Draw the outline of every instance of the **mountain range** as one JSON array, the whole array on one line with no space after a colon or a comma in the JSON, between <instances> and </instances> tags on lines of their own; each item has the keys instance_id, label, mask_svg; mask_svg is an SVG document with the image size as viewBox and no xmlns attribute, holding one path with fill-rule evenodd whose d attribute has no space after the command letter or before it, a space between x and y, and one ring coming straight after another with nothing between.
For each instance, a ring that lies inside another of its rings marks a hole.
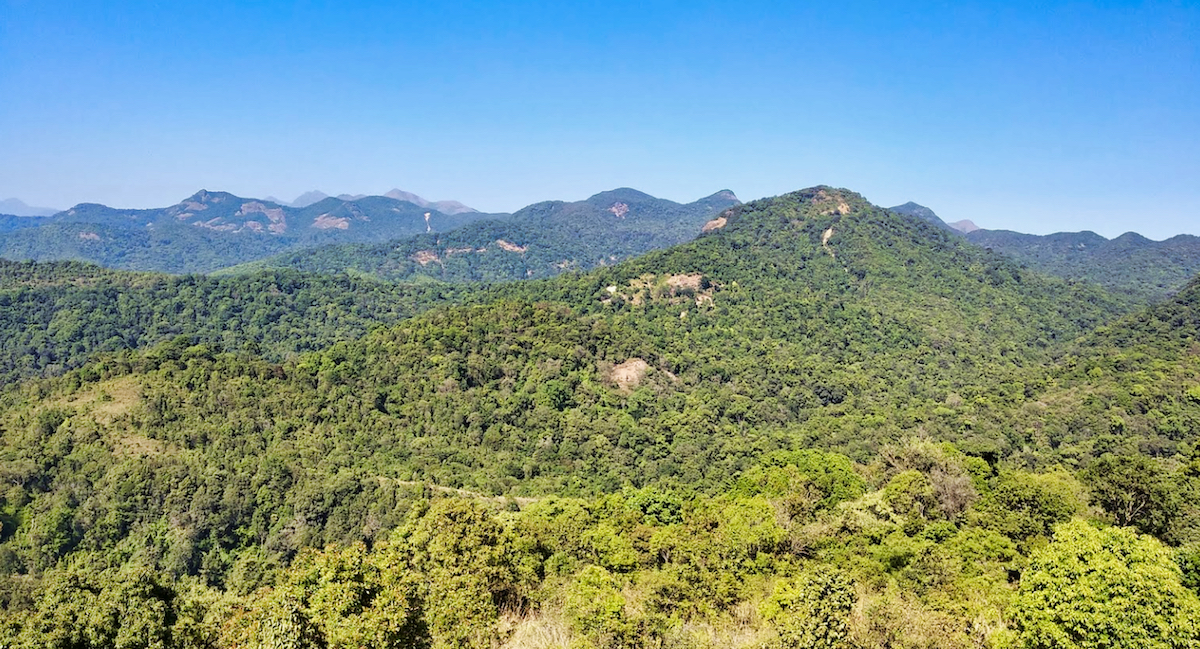
<instances>
[{"instance_id":1,"label":"mountain range","mask_svg":"<svg viewBox=\"0 0 1200 649\"><path fill-rule=\"evenodd\" d=\"M929 208L910 202L889 209L917 217L949 230L959 232L970 242L1003 254L1037 271L1068 279L1092 282L1144 302L1161 299L1180 289L1191 278L1200 272L1200 236L1180 235L1161 241L1153 241L1131 231L1111 240L1090 231L1034 235L1002 230L980 229L968 220L947 225Z\"/></svg>"},{"instance_id":2,"label":"mountain range","mask_svg":"<svg viewBox=\"0 0 1200 649\"><path fill-rule=\"evenodd\" d=\"M283 268L320 272L350 272L392 281L496 281L547 277L569 270L583 270L611 264L633 256L690 240L702 232L706 224L720 218L720 212L740 203L734 194L726 189L689 204L680 204L627 188L600 193L578 202L548 201L528 206L503 219L480 219L454 231L424 234L380 244L334 245L279 255L224 271L234 273Z\"/></svg>"},{"instance_id":3,"label":"mountain range","mask_svg":"<svg viewBox=\"0 0 1200 649\"><path fill-rule=\"evenodd\" d=\"M425 646L928 647L1029 646L1085 613L1079 633L1169 634L1181 647L1199 640L1200 588L1200 277L1149 308L1096 285L1043 274L922 216L879 208L850 190L820 186L742 204L723 192L690 206L668 205L629 189L606 192L579 203L544 203L513 222L577 221L593 230L664 213L701 231L680 244L536 281L396 283L287 269L222 278L131 273L71 262L0 263L0 350L8 377L30 377L0 390L0 628L20 646L189 646ZM1113 591L1143 607L1136 616L1110 612Z\"/></svg>"},{"instance_id":4,"label":"mountain range","mask_svg":"<svg viewBox=\"0 0 1200 649\"><path fill-rule=\"evenodd\" d=\"M182 273L209 272L254 261L250 268L287 266L293 258L262 261L270 255L304 249L296 264L336 271L355 270L388 278L495 279L541 276L571 268L587 268L692 238L719 209L738 203L736 197L726 191L685 206L627 189L611 191L577 203L554 201L532 205L513 215L480 213L454 202L430 203L410 193L394 190L388 196L326 197L300 208L203 190L173 206L158 209L126 210L85 203L53 216L26 222L14 217L0 221L0 257L10 259L81 260L119 269ZM460 232L445 241L413 236L449 232L472 222L487 220L474 230ZM324 244L349 244L374 243L376 247L319 249ZM371 270L372 259L381 259L385 267ZM450 214L436 210L433 204L449 209Z\"/></svg>"},{"instance_id":5,"label":"mountain range","mask_svg":"<svg viewBox=\"0 0 1200 649\"><path fill-rule=\"evenodd\" d=\"M38 220L37 226L8 231L0 240L0 257L11 259L76 259L122 269L173 272L206 272L287 250L335 242L384 241L417 233L450 230L484 216L501 217L471 211L447 214L403 200L377 196L346 200L328 197L301 208L203 190L175 205L157 209L118 209L96 204L83 204Z\"/></svg>"},{"instance_id":6,"label":"mountain range","mask_svg":"<svg viewBox=\"0 0 1200 649\"><path fill-rule=\"evenodd\" d=\"M483 214L454 201L431 202L409 192L393 189L384 196L328 195L310 191L289 204L204 190L169 208L127 211L89 203L43 218L0 215L0 258L86 261L120 269L182 273L205 272L242 273L272 268L291 268L329 273L350 272L393 281L493 281L545 277L569 270L583 270L691 239L721 210L738 203L732 192L723 191L686 206L658 199L632 189L618 189L578 202L549 201L528 206L514 214ZM1130 233L1110 241L1090 232L1035 235L980 229L968 220L947 224L927 207L911 202L888 209L917 218L1008 256L1040 272L1074 280L1098 283L1144 305L1177 291L1200 267L1200 238L1184 234L1158 243Z\"/></svg>"},{"instance_id":7,"label":"mountain range","mask_svg":"<svg viewBox=\"0 0 1200 649\"><path fill-rule=\"evenodd\" d=\"M384 197L405 201L450 215L479 211L452 200L438 201L429 201L416 194L398 189L393 189L383 194ZM318 190L312 190L302 194L292 201L288 202L269 196L264 200L291 207L303 208L319 202L330 196ZM337 196L338 200L355 201L367 197L367 195L358 195L342 194Z\"/></svg>"}]
</instances>

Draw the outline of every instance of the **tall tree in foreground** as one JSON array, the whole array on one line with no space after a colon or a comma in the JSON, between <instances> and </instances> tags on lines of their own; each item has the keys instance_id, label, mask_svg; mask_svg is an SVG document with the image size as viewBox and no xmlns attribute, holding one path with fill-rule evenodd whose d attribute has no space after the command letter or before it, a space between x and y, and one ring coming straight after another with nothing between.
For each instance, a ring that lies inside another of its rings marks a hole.
<instances>
[{"instance_id":1,"label":"tall tree in foreground","mask_svg":"<svg viewBox=\"0 0 1200 649\"><path fill-rule=\"evenodd\" d=\"M1084 522L1077 520L1056 527L1054 541L1032 555L1012 611L1018 646L1027 649L1082 649L1099 648L1176 649L1200 647L1200 598L1181 584L1179 567L1172 561L1170 551L1156 540L1125 528L1097 529Z\"/></svg>"}]
</instances>

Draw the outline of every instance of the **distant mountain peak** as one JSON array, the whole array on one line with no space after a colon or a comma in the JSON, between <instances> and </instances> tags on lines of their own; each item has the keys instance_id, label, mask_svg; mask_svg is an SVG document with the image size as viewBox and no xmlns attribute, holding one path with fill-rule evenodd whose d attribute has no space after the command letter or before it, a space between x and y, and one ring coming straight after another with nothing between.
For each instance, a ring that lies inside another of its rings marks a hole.
<instances>
[{"instance_id":1,"label":"distant mountain peak","mask_svg":"<svg viewBox=\"0 0 1200 649\"><path fill-rule=\"evenodd\" d=\"M202 189L197 192L179 204L195 203L208 204L220 203L229 200L240 200L235 196L227 192L217 191L211 191Z\"/></svg>"},{"instance_id":2,"label":"distant mountain peak","mask_svg":"<svg viewBox=\"0 0 1200 649\"><path fill-rule=\"evenodd\" d=\"M889 211L895 212L915 217L933 224L944 229L960 232L966 232L943 221L932 209L911 201L904 204L889 208Z\"/></svg>"},{"instance_id":3,"label":"distant mountain peak","mask_svg":"<svg viewBox=\"0 0 1200 649\"><path fill-rule=\"evenodd\" d=\"M611 190L600 192L588 198L586 202L594 204L605 204L604 207L617 202L628 203L640 203L657 200L654 196L645 193L638 190L626 187L622 187Z\"/></svg>"},{"instance_id":4,"label":"distant mountain peak","mask_svg":"<svg viewBox=\"0 0 1200 649\"><path fill-rule=\"evenodd\" d=\"M290 203L290 207L302 208L307 207L329 197L327 194L318 190L311 190L300 195Z\"/></svg>"},{"instance_id":5,"label":"distant mountain peak","mask_svg":"<svg viewBox=\"0 0 1200 649\"><path fill-rule=\"evenodd\" d=\"M919 204L912 201L910 201L901 205L890 208L890 210L917 216L927 216L937 217L936 213L928 207Z\"/></svg>"},{"instance_id":6,"label":"distant mountain peak","mask_svg":"<svg viewBox=\"0 0 1200 649\"><path fill-rule=\"evenodd\" d=\"M416 194L395 188L384 194L385 197L409 202L422 207L432 208L444 214L452 215L457 214L478 212L478 210L465 205L460 202L452 200L438 201L430 201Z\"/></svg>"},{"instance_id":7,"label":"distant mountain peak","mask_svg":"<svg viewBox=\"0 0 1200 649\"><path fill-rule=\"evenodd\" d=\"M976 231L981 229L970 220L966 219L947 224L951 227L965 234Z\"/></svg>"},{"instance_id":8,"label":"distant mountain peak","mask_svg":"<svg viewBox=\"0 0 1200 649\"><path fill-rule=\"evenodd\" d=\"M61 210L51 208L30 206L17 198L10 198L8 199L0 200L0 214L5 214L17 216L49 216L57 213Z\"/></svg>"}]
</instances>

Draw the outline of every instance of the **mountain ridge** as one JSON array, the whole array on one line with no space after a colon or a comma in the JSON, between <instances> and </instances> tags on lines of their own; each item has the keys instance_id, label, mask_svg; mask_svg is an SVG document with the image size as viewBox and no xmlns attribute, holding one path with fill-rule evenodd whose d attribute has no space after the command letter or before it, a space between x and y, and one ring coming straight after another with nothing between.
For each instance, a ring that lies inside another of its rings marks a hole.
<instances>
[{"instance_id":1,"label":"mountain ridge","mask_svg":"<svg viewBox=\"0 0 1200 649\"><path fill-rule=\"evenodd\" d=\"M680 243L700 233L703 224L719 212L738 202L737 196L725 189L688 204L678 204L627 187L597 193L581 201L545 201L528 206L500 220L482 218L450 232L421 234L380 244L338 245L282 255L222 271L233 273L253 272L268 268L287 268L318 272L353 272L391 281L497 281L548 277L565 271L582 270L615 263L650 250Z\"/></svg>"},{"instance_id":2,"label":"mountain ridge","mask_svg":"<svg viewBox=\"0 0 1200 649\"><path fill-rule=\"evenodd\" d=\"M240 197L227 192L202 189L173 205L148 209L120 209L93 203L82 203L49 217L40 218L35 226L13 230L0 237L0 256L12 259L76 259L127 270L156 270L170 272L209 272L287 250L333 242L378 241L425 232L451 230L478 218L503 216L469 212L449 215L405 201L384 197L365 197L351 201L327 197L300 209L260 199Z\"/></svg>"}]
</instances>

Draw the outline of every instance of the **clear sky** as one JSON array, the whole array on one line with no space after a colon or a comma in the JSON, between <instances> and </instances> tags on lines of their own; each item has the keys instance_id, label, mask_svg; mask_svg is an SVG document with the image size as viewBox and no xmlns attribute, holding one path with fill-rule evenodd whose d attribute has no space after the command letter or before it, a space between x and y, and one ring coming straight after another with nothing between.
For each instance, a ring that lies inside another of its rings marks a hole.
<instances>
[{"instance_id":1,"label":"clear sky","mask_svg":"<svg viewBox=\"0 0 1200 649\"><path fill-rule=\"evenodd\" d=\"M89 201L130 208L171 205L201 188L288 199L314 187L329 193L381 193L396 186L432 199L457 199L485 211L509 211L542 199L575 199L625 185L685 202L728 187L746 201L822 183L851 188L884 207L914 199L950 220L970 218L982 226L1038 233L1090 229L1110 237L1132 229L1157 240L1181 232L1200 234L1200 2L754 2L655 1L255 2L0 0L0 196L58 208Z\"/></svg>"}]
</instances>

